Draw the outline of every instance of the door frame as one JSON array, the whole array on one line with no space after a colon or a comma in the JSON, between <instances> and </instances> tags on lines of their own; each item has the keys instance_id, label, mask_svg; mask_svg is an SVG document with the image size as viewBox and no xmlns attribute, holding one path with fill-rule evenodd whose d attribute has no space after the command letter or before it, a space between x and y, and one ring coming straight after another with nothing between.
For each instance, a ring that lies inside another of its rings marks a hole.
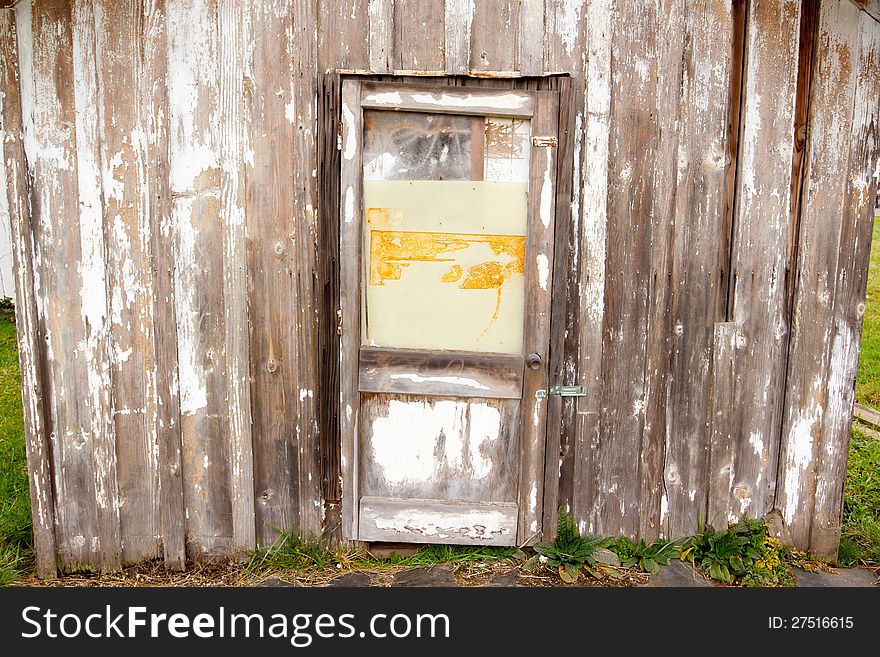
<instances>
[{"instance_id":1,"label":"door frame","mask_svg":"<svg viewBox=\"0 0 880 657\"><path fill-rule=\"evenodd\" d=\"M342 83L340 150L339 245L340 280L337 324L340 335L338 416L341 442L342 507L342 532L345 539L359 540L359 483L358 450L360 409L359 362L361 343L363 204L363 113L364 109L423 111L438 113L502 116L530 119L533 139L531 144L526 248L523 362L528 353L542 356L538 369L523 367L520 413L517 544L531 543L542 538L545 457L551 338L550 327L557 183L557 146L559 138L559 92L470 87L434 86L346 79Z\"/></svg>"}]
</instances>

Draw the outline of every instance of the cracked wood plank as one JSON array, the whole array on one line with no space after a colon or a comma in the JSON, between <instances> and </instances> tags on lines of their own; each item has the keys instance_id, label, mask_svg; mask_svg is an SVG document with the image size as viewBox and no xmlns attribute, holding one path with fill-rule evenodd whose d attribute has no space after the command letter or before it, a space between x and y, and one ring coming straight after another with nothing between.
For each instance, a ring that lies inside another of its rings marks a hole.
<instances>
[{"instance_id":1,"label":"cracked wood plank","mask_svg":"<svg viewBox=\"0 0 880 657\"><path fill-rule=\"evenodd\" d=\"M24 149L19 70L28 76L32 74L30 52L20 59L17 42L16 15L11 11L5 10L0 13L0 119L2 123L2 155L5 166L6 198L8 204L13 243L14 270L16 289L16 329L22 391L23 411L37 575L42 578L53 578L56 574L56 546L50 444L44 410L44 377L42 347L38 334L37 304L34 275L34 235L31 220L31 199L28 184L28 166ZM31 36L29 20L24 26L26 40Z\"/></svg>"}]
</instances>

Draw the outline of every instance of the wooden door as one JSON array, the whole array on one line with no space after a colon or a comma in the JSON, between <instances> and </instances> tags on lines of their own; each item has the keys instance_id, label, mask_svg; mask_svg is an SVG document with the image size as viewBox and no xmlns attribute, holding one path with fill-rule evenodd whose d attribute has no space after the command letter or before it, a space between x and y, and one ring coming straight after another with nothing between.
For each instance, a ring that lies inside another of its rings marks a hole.
<instances>
[{"instance_id":1,"label":"wooden door","mask_svg":"<svg viewBox=\"0 0 880 657\"><path fill-rule=\"evenodd\" d=\"M353 540L468 544L511 545L540 537L541 529L553 241L558 102L557 93L454 87L433 87L348 80L343 83L340 252L340 422L342 450L344 536Z\"/></svg>"}]
</instances>

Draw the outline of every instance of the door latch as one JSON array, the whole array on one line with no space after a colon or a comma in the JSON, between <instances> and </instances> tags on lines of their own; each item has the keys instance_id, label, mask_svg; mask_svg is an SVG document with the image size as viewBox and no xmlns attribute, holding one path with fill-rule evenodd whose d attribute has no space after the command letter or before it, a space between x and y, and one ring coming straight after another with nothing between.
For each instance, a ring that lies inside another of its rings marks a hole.
<instances>
[{"instance_id":1,"label":"door latch","mask_svg":"<svg viewBox=\"0 0 880 657\"><path fill-rule=\"evenodd\" d=\"M535 394L536 398L544 398L548 396L577 397L587 396L587 386L580 385L578 386L555 386L550 388L549 391L542 389L537 390Z\"/></svg>"},{"instance_id":2,"label":"door latch","mask_svg":"<svg viewBox=\"0 0 880 657\"><path fill-rule=\"evenodd\" d=\"M555 148L558 144L558 139L554 136L535 136L532 140L533 146L538 147L550 147Z\"/></svg>"}]
</instances>

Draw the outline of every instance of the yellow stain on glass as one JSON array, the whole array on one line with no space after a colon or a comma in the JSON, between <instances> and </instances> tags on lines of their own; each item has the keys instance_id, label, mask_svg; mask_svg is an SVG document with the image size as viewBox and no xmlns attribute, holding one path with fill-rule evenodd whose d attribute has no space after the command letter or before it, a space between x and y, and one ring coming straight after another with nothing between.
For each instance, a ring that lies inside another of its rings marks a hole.
<instances>
[{"instance_id":1,"label":"yellow stain on glass","mask_svg":"<svg viewBox=\"0 0 880 657\"><path fill-rule=\"evenodd\" d=\"M498 318L503 287L513 274L525 274L525 236L388 230L374 230L370 234L370 264L369 285L382 286L387 281L401 280L404 269L414 262L455 262L455 251L463 251L475 244L487 244L495 256L507 255L510 259L507 263L492 260L469 266L458 288L466 290L483 290L496 289L497 301L490 323L479 336L484 335ZM444 283L454 283L461 280L463 273L461 265L454 264L438 279ZM370 208L367 215L378 218L387 211L382 209Z\"/></svg>"}]
</instances>

